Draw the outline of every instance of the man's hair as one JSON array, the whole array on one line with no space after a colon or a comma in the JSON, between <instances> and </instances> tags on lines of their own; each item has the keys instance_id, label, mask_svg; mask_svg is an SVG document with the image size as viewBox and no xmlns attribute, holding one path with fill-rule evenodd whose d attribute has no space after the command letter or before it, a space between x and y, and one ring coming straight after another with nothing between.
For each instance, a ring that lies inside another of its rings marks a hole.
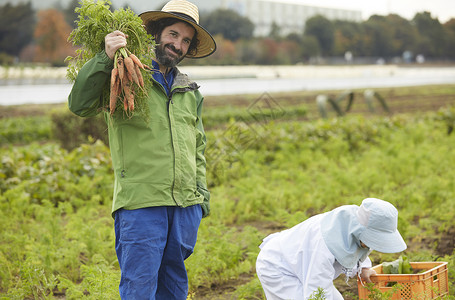
<instances>
[{"instance_id":1,"label":"man's hair","mask_svg":"<svg viewBox=\"0 0 455 300\"><path fill-rule=\"evenodd\" d=\"M191 41L187 54L189 54L193 56L197 54L197 49L199 42L198 38L197 37L197 31L194 27L194 26L189 23L179 19L170 17L169 18L165 18L154 21L149 21L145 26L147 33L157 38L161 38L162 31L167 27L175 24L181 22L183 22L189 25L194 29L195 33Z\"/></svg>"}]
</instances>

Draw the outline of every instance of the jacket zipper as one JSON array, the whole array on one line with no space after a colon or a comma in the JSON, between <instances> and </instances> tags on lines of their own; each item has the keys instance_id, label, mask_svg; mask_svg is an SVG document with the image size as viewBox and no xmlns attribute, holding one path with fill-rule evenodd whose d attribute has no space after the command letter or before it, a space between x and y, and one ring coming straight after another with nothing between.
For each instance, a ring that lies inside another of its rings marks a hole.
<instances>
[{"instance_id":1,"label":"jacket zipper","mask_svg":"<svg viewBox=\"0 0 455 300\"><path fill-rule=\"evenodd\" d=\"M174 146L174 139L172 129L173 128L171 120L170 105L174 103L172 99L173 94L171 90L170 93L168 97L167 108L169 121L169 125L171 141L174 156L173 159L173 180L171 188L171 194L174 201L177 205L181 205L176 201L174 194L175 185L176 177L176 154Z\"/></svg>"},{"instance_id":2,"label":"jacket zipper","mask_svg":"<svg viewBox=\"0 0 455 300\"><path fill-rule=\"evenodd\" d=\"M176 153L174 145L174 139L172 131L172 126L170 108L171 103L173 105L174 103L172 99L172 98L175 93L176 92L185 91L188 89L186 88L174 88L176 89L171 89L168 98L167 107L169 120L169 124L171 140L171 144L173 149L174 157L173 167L174 177L171 188L171 192L173 199L176 204L180 206L181 204L175 199L174 192L176 181L176 173L177 175L176 168Z\"/></svg>"},{"instance_id":3,"label":"jacket zipper","mask_svg":"<svg viewBox=\"0 0 455 300\"><path fill-rule=\"evenodd\" d=\"M120 130L120 145L122 145L121 148L121 153L122 169L120 173L121 178L125 178L126 176L126 172L124 151L124 147L123 143L124 143L123 135L123 131L122 129L118 129Z\"/></svg>"},{"instance_id":4,"label":"jacket zipper","mask_svg":"<svg viewBox=\"0 0 455 300\"><path fill-rule=\"evenodd\" d=\"M168 96L167 107L169 121L169 125L171 140L171 144L173 149L174 157L173 167L174 177L171 188L171 194L174 201L179 207L180 205L181 204L177 202L175 198L174 193L176 178L176 154L174 146L174 140L172 130L172 126L170 110L170 105L174 103L172 99L172 96L177 92L183 92L192 90L191 87L187 86L189 87L184 87L176 88L172 89L172 87L170 87L170 91ZM165 88L160 84L158 82L154 80L160 87L165 94L167 94Z\"/></svg>"}]
</instances>

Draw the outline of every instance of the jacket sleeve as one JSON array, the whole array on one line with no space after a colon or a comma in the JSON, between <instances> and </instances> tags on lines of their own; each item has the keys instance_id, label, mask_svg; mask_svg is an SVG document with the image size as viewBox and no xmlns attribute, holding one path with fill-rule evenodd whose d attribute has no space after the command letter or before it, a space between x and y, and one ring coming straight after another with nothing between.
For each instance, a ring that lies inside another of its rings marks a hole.
<instances>
[{"instance_id":1,"label":"jacket sleeve","mask_svg":"<svg viewBox=\"0 0 455 300\"><path fill-rule=\"evenodd\" d=\"M204 155L207 143L202 121L202 110L203 98L199 91L196 91L198 98L200 99L197 110L198 120L196 127L197 132L196 135L197 138L196 143L196 163L197 171L196 169L197 188L198 192L204 196L204 201L201 205L203 212L203 217L209 216L210 210L210 193L207 188L206 175L206 160Z\"/></svg>"},{"instance_id":2,"label":"jacket sleeve","mask_svg":"<svg viewBox=\"0 0 455 300\"><path fill-rule=\"evenodd\" d=\"M94 116L100 112L103 104L103 92L106 84L110 76L113 66L113 62L103 50L102 52L98 53L82 67L78 74L68 99L68 104L70 111L81 117L89 117Z\"/></svg>"},{"instance_id":3,"label":"jacket sleeve","mask_svg":"<svg viewBox=\"0 0 455 300\"><path fill-rule=\"evenodd\" d=\"M315 251L311 264L308 264L308 268L306 271L308 275L304 284L304 295L303 299L308 299L312 297L318 290L318 288L322 288L324 291L324 299L331 300L343 300L343 298L339 291L336 288L333 283L336 273L334 266L333 266L335 261L330 257L325 256L322 252Z\"/></svg>"}]
</instances>

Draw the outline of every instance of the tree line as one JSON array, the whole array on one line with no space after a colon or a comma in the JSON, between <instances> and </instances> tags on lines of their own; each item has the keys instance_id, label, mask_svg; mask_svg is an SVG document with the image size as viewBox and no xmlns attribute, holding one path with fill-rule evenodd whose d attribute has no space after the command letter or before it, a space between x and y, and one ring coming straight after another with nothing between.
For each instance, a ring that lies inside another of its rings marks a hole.
<instances>
[{"instance_id":1,"label":"tree line","mask_svg":"<svg viewBox=\"0 0 455 300\"><path fill-rule=\"evenodd\" d=\"M434 61L444 61L455 60L455 17L443 24L428 12L417 13L412 20L408 20L396 14L390 14L386 16L376 15L371 16L368 20L361 22L338 20L330 20L321 15L313 16L307 20L302 34L296 27L296 32L283 36L278 25L273 24L268 37L253 37L254 25L246 18L237 15L231 11L218 10L202 18L201 21L211 33L217 34L218 50L213 57L207 59L213 63L240 64L290 64L326 61L334 57L345 62L353 61L357 58L379 59L384 61L407 62L414 62L418 58ZM236 24L235 28L229 24Z\"/></svg>"},{"instance_id":2,"label":"tree line","mask_svg":"<svg viewBox=\"0 0 455 300\"><path fill-rule=\"evenodd\" d=\"M393 13L386 16L374 15L367 20L360 22L337 20L330 20L320 14L307 19L304 29L296 28L295 32L285 35L281 34L281 28L276 24L272 24L269 36L256 38L253 34L255 25L249 19L238 14L234 10L219 9L201 15L201 24L216 37L218 49L215 54L203 60L186 60L185 64L215 64L219 65L242 64L289 64L323 62L329 62L333 58L343 62L354 62L362 58L379 59L385 62L414 62L418 57L434 61L444 61L455 60L455 18L443 24L428 12L417 13L411 21ZM78 5L78 0L72 0L68 6L38 11L34 10L30 2L15 5L7 4L0 6L0 64L29 63L45 63L63 67L66 56L74 54L75 49L67 41L68 36L74 26L77 16L74 10Z\"/></svg>"}]
</instances>

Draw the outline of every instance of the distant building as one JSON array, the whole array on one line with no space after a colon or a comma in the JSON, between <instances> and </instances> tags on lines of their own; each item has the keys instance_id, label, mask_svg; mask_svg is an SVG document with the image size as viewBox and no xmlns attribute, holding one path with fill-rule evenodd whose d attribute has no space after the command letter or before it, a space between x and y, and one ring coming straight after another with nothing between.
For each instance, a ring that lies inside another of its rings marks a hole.
<instances>
[{"instance_id":1,"label":"distant building","mask_svg":"<svg viewBox=\"0 0 455 300\"><path fill-rule=\"evenodd\" d=\"M361 22L362 18L361 11L330 8L311 6L294 3L280 2L272 0L222 0L222 4L224 8L232 9L241 15L249 18L254 23L255 27L254 35L259 36L265 36L269 34L274 23L278 26L282 35L286 35L294 32L299 33L303 32L306 20L316 15L321 15L331 20L344 20L356 22Z\"/></svg>"},{"instance_id":2,"label":"distant building","mask_svg":"<svg viewBox=\"0 0 455 300\"><path fill-rule=\"evenodd\" d=\"M266 36L270 33L273 23L278 26L282 35L286 35L294 32L299 33L303 32L306 20L318 14L323 16L331 20L337 19L358 22L362 21L361 11L320 7L288 2L281 2L274 0L189 0L198 6L201 14L208 13L218 8L231 9L243 16L249 18L255 26L254 36ZM168 0L155 1L145 0L111 0L114 7L123 7L127 5L131 7L137 14L147 10L159 10ZM0 0L0 6L9 3L14 5L21 2L26 3L30 1L35 9L44 9L58 6L65 8L70 4L71 0Z\"/></svg>"}]
</instances>

